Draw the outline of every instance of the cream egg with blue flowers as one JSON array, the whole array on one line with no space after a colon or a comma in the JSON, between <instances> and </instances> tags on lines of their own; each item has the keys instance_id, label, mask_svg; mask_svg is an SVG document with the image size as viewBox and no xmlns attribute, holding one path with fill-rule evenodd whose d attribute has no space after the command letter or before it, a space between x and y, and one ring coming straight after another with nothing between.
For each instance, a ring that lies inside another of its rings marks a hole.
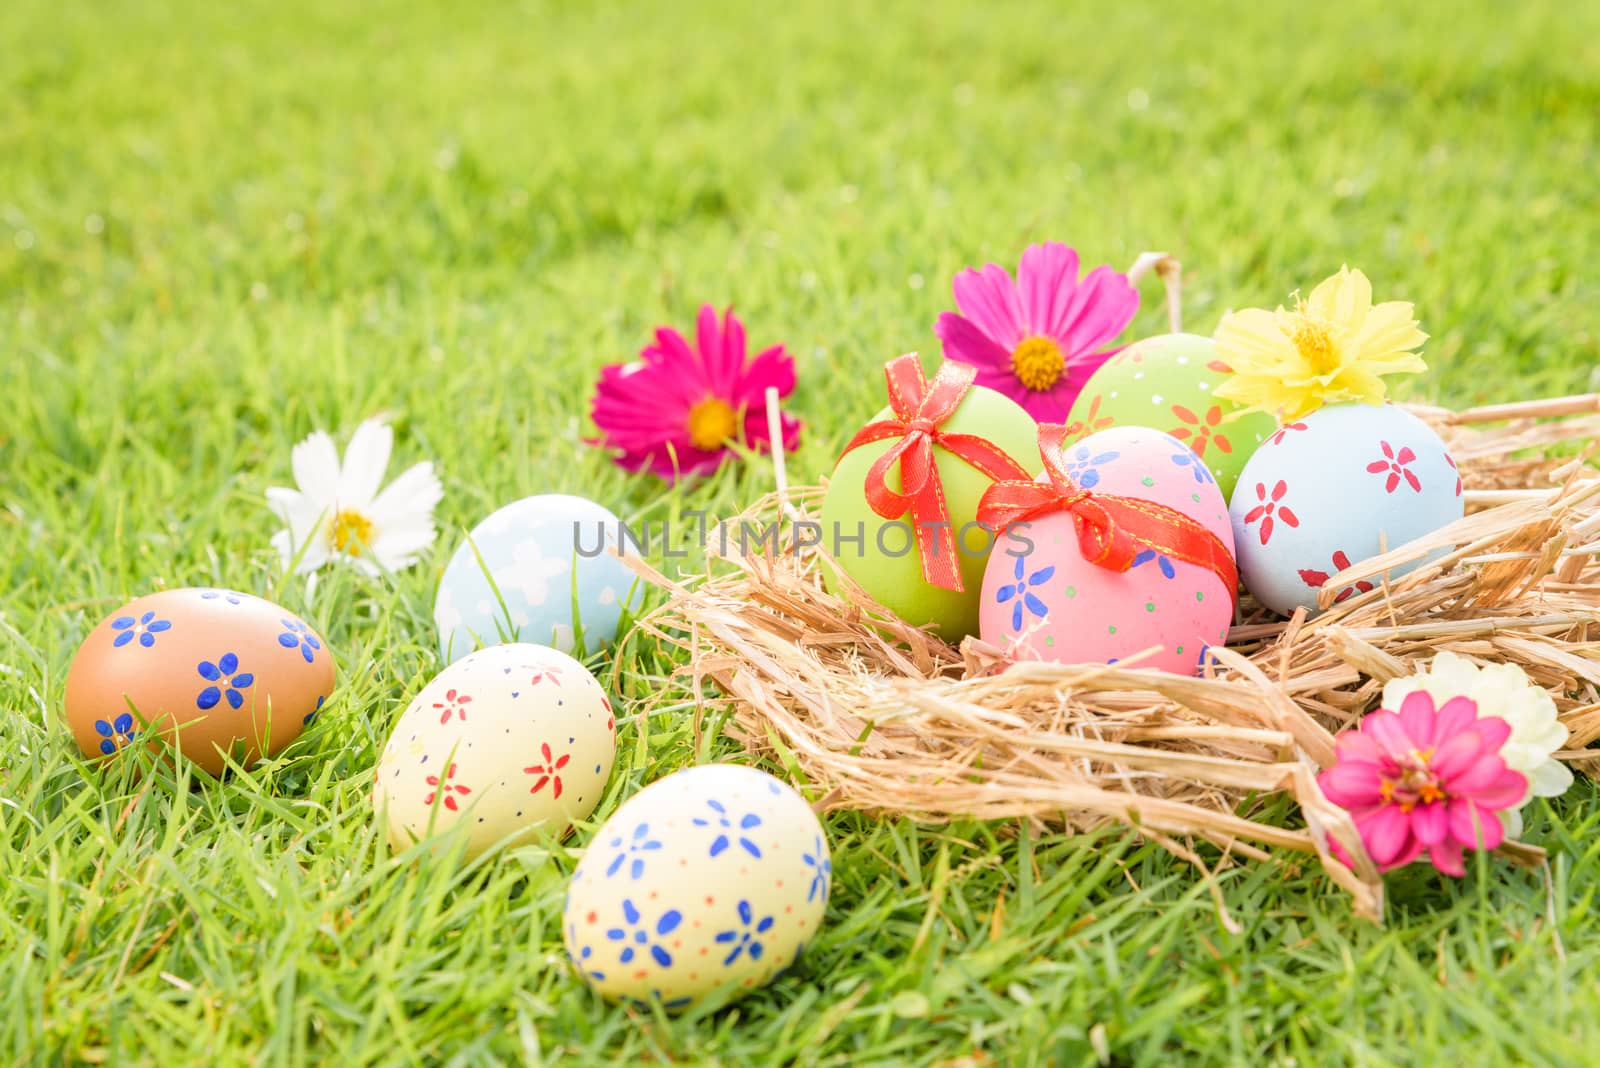
<instances>
[{"instance_id":1,"label":"cream egg with blue flowers","mask_svg":"<svg viewBox=\"0 0 1600 1068\"><path fill-rule=\"evenodd\" d=\"M594 835L570 882L562 919L568 958L591 987L609 1000L680 1010L716 991L737 998L794 965L821 928L833 876L826 835L811 808L795 790L762 770L723 763L685 769L649 785L619 807Z\"/></svg>"}]
</instances>

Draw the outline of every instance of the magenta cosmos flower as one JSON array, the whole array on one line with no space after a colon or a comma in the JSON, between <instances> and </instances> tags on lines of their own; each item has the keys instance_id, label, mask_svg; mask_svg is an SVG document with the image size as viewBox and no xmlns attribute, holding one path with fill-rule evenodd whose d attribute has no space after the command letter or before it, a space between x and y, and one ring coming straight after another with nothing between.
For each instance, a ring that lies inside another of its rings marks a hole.
<instances>
[{"instance_id":1,"label":"magenta cosmos flower","mask_svg":"<svg viewBox=\"0 0 1600 1068\"><path fill-rule=\"evenodd\" d=\"M959 272L952 282L959 313L943 312L934 327L946 357L978 368L977 383L1004 393L1025 407L1038 422L1065 423L1074 400L1091 374L1118 350L1103 348L1123 331L1138 310L1138 293L1125 275L1107 266L1097 267L1080 281L1078 254L1065 244L1051 242L1029 246L1022 255L1015 283L1004 268L995 264Z\"/></svg>"},{"instance_id":2,"label":"magenta cosmos flower","mask_svg":"<svg viewBox=\"0 0 1600 1068\"><path fill-rule=\"evenodd\" d=\"M787 396L795 386L795 363L780 344L765 349L747 362L745 328L729 309L720 324L713 306L700 308L694 345L671 327L658 327L654 342L643 349L637 361L604 366L591 405L591 415L601 434L590 441L615 451L615 462L629 471L647 470L671 482L678 477L710 473L733 454L732 447L739 444L762 452L771 448L766 411L766 389L775 386L780 397ZM782 446L788 452L797 447L801 425L795 417L781 412Z\"/></svg>"},{"instance_id":3,"label":"magenta cosmos flower","mask_svg":"<svg viewBox=\"0 0 1600 1068\"><path fill-rule=\"evenodd\" d=\"M1498 847L1505 833L1496 812L1518 806L1528 790L1525 776L1508 768L1499 751L1510 734L1510 724L1496 716L1478 717L1476 703L1465 697L1453 698L1436 709L1433 697L1424 690L1407 695L1398 712L1380 708L1364 718L1357 729L1338 736L1336 763L1319 774L1319 785L1330 800L1351 812L1366 849L1382 871L1406 865L1426 850L1434 867L1447 875L1463 876L1463 850Z\"/></svg>"}]
</instances>

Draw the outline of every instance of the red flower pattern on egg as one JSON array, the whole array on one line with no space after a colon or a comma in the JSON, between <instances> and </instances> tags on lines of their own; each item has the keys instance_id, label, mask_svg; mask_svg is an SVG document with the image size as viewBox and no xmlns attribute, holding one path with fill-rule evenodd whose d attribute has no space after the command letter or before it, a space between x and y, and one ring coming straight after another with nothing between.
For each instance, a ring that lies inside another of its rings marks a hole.
<instances>
[{"instance_id":1,"label":"red flower pattern on egg","mask_svg":"<svg viewBox=\"0 0 1600 1068\"><path fill-rule=\"evenodd\" d=\"M426 784L435 788L424 797L424 805L432 806L438 793L443 792L442 805L451 812L458 811L457 795L464 796L472 793L471 788L461 784L449 782L456 770L456 764L448 765L442 777L431 775L426 777Z\"/></svg>"},{"instance_id":2,"label":"red flower pattern on egg","mask_svg":"<svg viewBox=\"0 0 1600 1068\"><path fill-rule=\"evenodd\" d=\"M1402 480L1414 491L1420 493L1422 489L1421 481L1408 466L1416 460L1416 453L1409 446L1401 447L1397 452L1388 441L1380 441L1383 458L1369 463L1365 469L1370 473L1386 475L1385 488L1387 494L1394 494Z\"/></svg>"},{"instance_id":3,"label":"red flower pattern on egg","mask_svg":"<svg viewBox=\"0 0 1600 1068\"><path fill-rule=\"evenodd\" d=\"M1320 589L1334 573L1347 569L1352 564L1346 552L1342 550L1334 552L1331 559L1336 570L1332 573L1313 569L1302 569L1298 572L1302 580L1310 587ZM1368 592L1375 588L1373 583L1367 580L1359 580L1355 584L1340 591L1334 598L1334 603L1339 603L1358 593Z\"/></svg>"},{"instance_id":4,"label":"red flower pattern on egg","mask_svg":"<svg viewBox=\"0 0 1600 1068\"><path fill-rule=\"evenodd\" d=\"M1279 427L1267 440L1267 444L1276 445L1282 444L1290 431L1303 431L1307 429L1306 423L1296 421Z\"/></svg>"},{"instance_id":5,"label":"red flower pattern on egg","mask_svg":"<svg viewBox=\"0 0 1600 1068\"><path fill-rule=\"evenodd\" d=\"M1067 441L1072 442L1082 436L1102 430L1114 424L1110 416L1102 417L1098 415L1103 396L1097 393L1091 400L1083 419L1076 420L1066 425L1065 436Z\"/></svg>"},{"instance_id":6,"label":"red flower pattern on egg","mask_svg":"<svg viewBox=\"0 0 1600 1068\"><path fill-rule=\"evenodd\" d=\"M459 715L460 721L465 722L467 718L467 711L465 706L471 702L471 697L454 689L449 689L446 694L443 702L434 702L432 706L435 710L442 710L440 718L440 724L448 723L452 715Z\"/></svg>"},{"instance_id":7,"label":"red flower pattern on egg","mask_svg":"<svg viewBox=\"0 0 1600 1068\"><path fill-rule=\"evenodd\" d=\"M524 773L538 776L529 792L537 795L546 785L553 784L553 797L559 799L564 788L559 772L570 762L570 754L564 754L558 758L554 758L551 746L547 742L540 745L543 763L523 768Z\"/></svg>"},{"instance_id":8,"label":"red flower pattern on egg","mask_svg":"<svg viewBox=\"0 0 1600 1068\"><path fill-rule=\"evenodd\" d=\"M1296 528L1300 525L1297 515L1282 502L1287 493L1286 481L1279 479L1269 493L1264 483L1257 482L1254 487L1258 504L1243 517L1247 526L1260 521L1259 536L1261 545L1268 545L1276 524L1280 521L1287 526Z\"/></svg>"},{"instance_id":9,"label":"red flower pattern on egg","mask_svg":"<svg viewBox=\"0 0 1600 1068\"><path fill-rule=\"evenodd\" d=\"M534 669L530 679L530 685L537 685L548 680L558 687L561 685L561 670L553 665Z\"/></svg>"},{"instance_id":10,"label":"red flower pattern on egg","mask_svg":"<svg viewBox=\"0 0 1600 1068\"><path fill-rule=\"evenodd\" d=\"M1224 453L1232 453L1231 441L1218 429L1223 413L1220 405L1213 405L1205 413L1203 418L1182 404L1173 404L1172 411L1182 425L1170 431L1171 435L1181 441L1185 441L1197 456L1203 457L1208 444L1214 444L1218 450Z\"/></svg>"},{"instance_id":11,"label":"red flower pattern on egg","mask_svg":"<svg viewBox=\"0 0 1600 1068\"><path fill-rule=\"evenodd\" d=\"M1463 493L1464 485L1456 462L1450 454L1446 451L1444 458L1451 468L1456 473L1455 496L1461 497Z\"/></svg>"}]
</instances>

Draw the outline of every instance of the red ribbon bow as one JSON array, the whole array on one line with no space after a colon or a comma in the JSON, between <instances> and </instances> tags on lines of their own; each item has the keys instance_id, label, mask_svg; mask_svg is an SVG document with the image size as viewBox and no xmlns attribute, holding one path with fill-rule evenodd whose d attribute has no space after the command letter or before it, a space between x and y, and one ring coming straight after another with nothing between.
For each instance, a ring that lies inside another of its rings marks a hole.
<instances>
[{"instance_id":1,"label":"red ribbon bow","mask_svg":"<svg viewBox=\"0 0 1600 1068\"><path fill-rule=\"evenodd\" d=\"M1028 471L995 444L977 435L944 433L939 427L953 414L977 377L974 367L950 361L942 363L930 386L925 377L917 354L904 354L884 365L892 417L868 424L849 441L840 457L865 444L892 438L900 439L870 466L865 485L866 502L883 519L897 520L909 510L925 580L938 587L959 592L964 589L956 555L956 532L951 529L948 507L934 461L933 445L941 446L992 479L1027 479ZM898 461L901 491L890 489L885 476Z\"/></svg>"},{"instance_id":2,"label":"red ribbon bow","mask_svg":"<svg viewBox=\"0 0 1600 1068\"><path fill-rule=\"evenodd\" d=\"M1130 569L1138 552L1145 549L1205 568L1217 576L1237 604L1238 592L1237 566L1231 553L1216 535L1187 514L1147 499L1093 493L1077 485L1068 473L1063 449L1067 427L1047 424L1039 427L1039 447L1048 481L1000 481L989 487L979 506L978 521L995 529L997 538L1008 528L1045 514L1063 510L1071 514L1083 558L1090 563L1121 573Z\"/></svg>"}]
</instances>

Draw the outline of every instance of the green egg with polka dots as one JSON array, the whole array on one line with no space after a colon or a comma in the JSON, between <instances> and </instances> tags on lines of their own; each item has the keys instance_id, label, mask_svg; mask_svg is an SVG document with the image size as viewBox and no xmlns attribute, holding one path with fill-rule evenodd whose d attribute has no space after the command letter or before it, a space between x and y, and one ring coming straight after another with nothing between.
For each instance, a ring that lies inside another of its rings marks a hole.
<instances>
[{"instance_id":1,"label":"green egg with polka dots","mask_svg":"<svg viewBox=\"0 0 1600 1068\"><path fill-rule=\"evenodd\" d=\"M1225 499L1229 499L1246 461L1277 427L1272 417L1258 412L1240 416L1238 404L1216 398L1213 393L1232 371L1217 357L1213 340L1203 336L1182 333L1154 336L1124 348L1090 377L1067 418L1074 440L1113 426L1145 426L1171 434L1192 448L1215 477Z\"/></svg>"}]
</instances>

